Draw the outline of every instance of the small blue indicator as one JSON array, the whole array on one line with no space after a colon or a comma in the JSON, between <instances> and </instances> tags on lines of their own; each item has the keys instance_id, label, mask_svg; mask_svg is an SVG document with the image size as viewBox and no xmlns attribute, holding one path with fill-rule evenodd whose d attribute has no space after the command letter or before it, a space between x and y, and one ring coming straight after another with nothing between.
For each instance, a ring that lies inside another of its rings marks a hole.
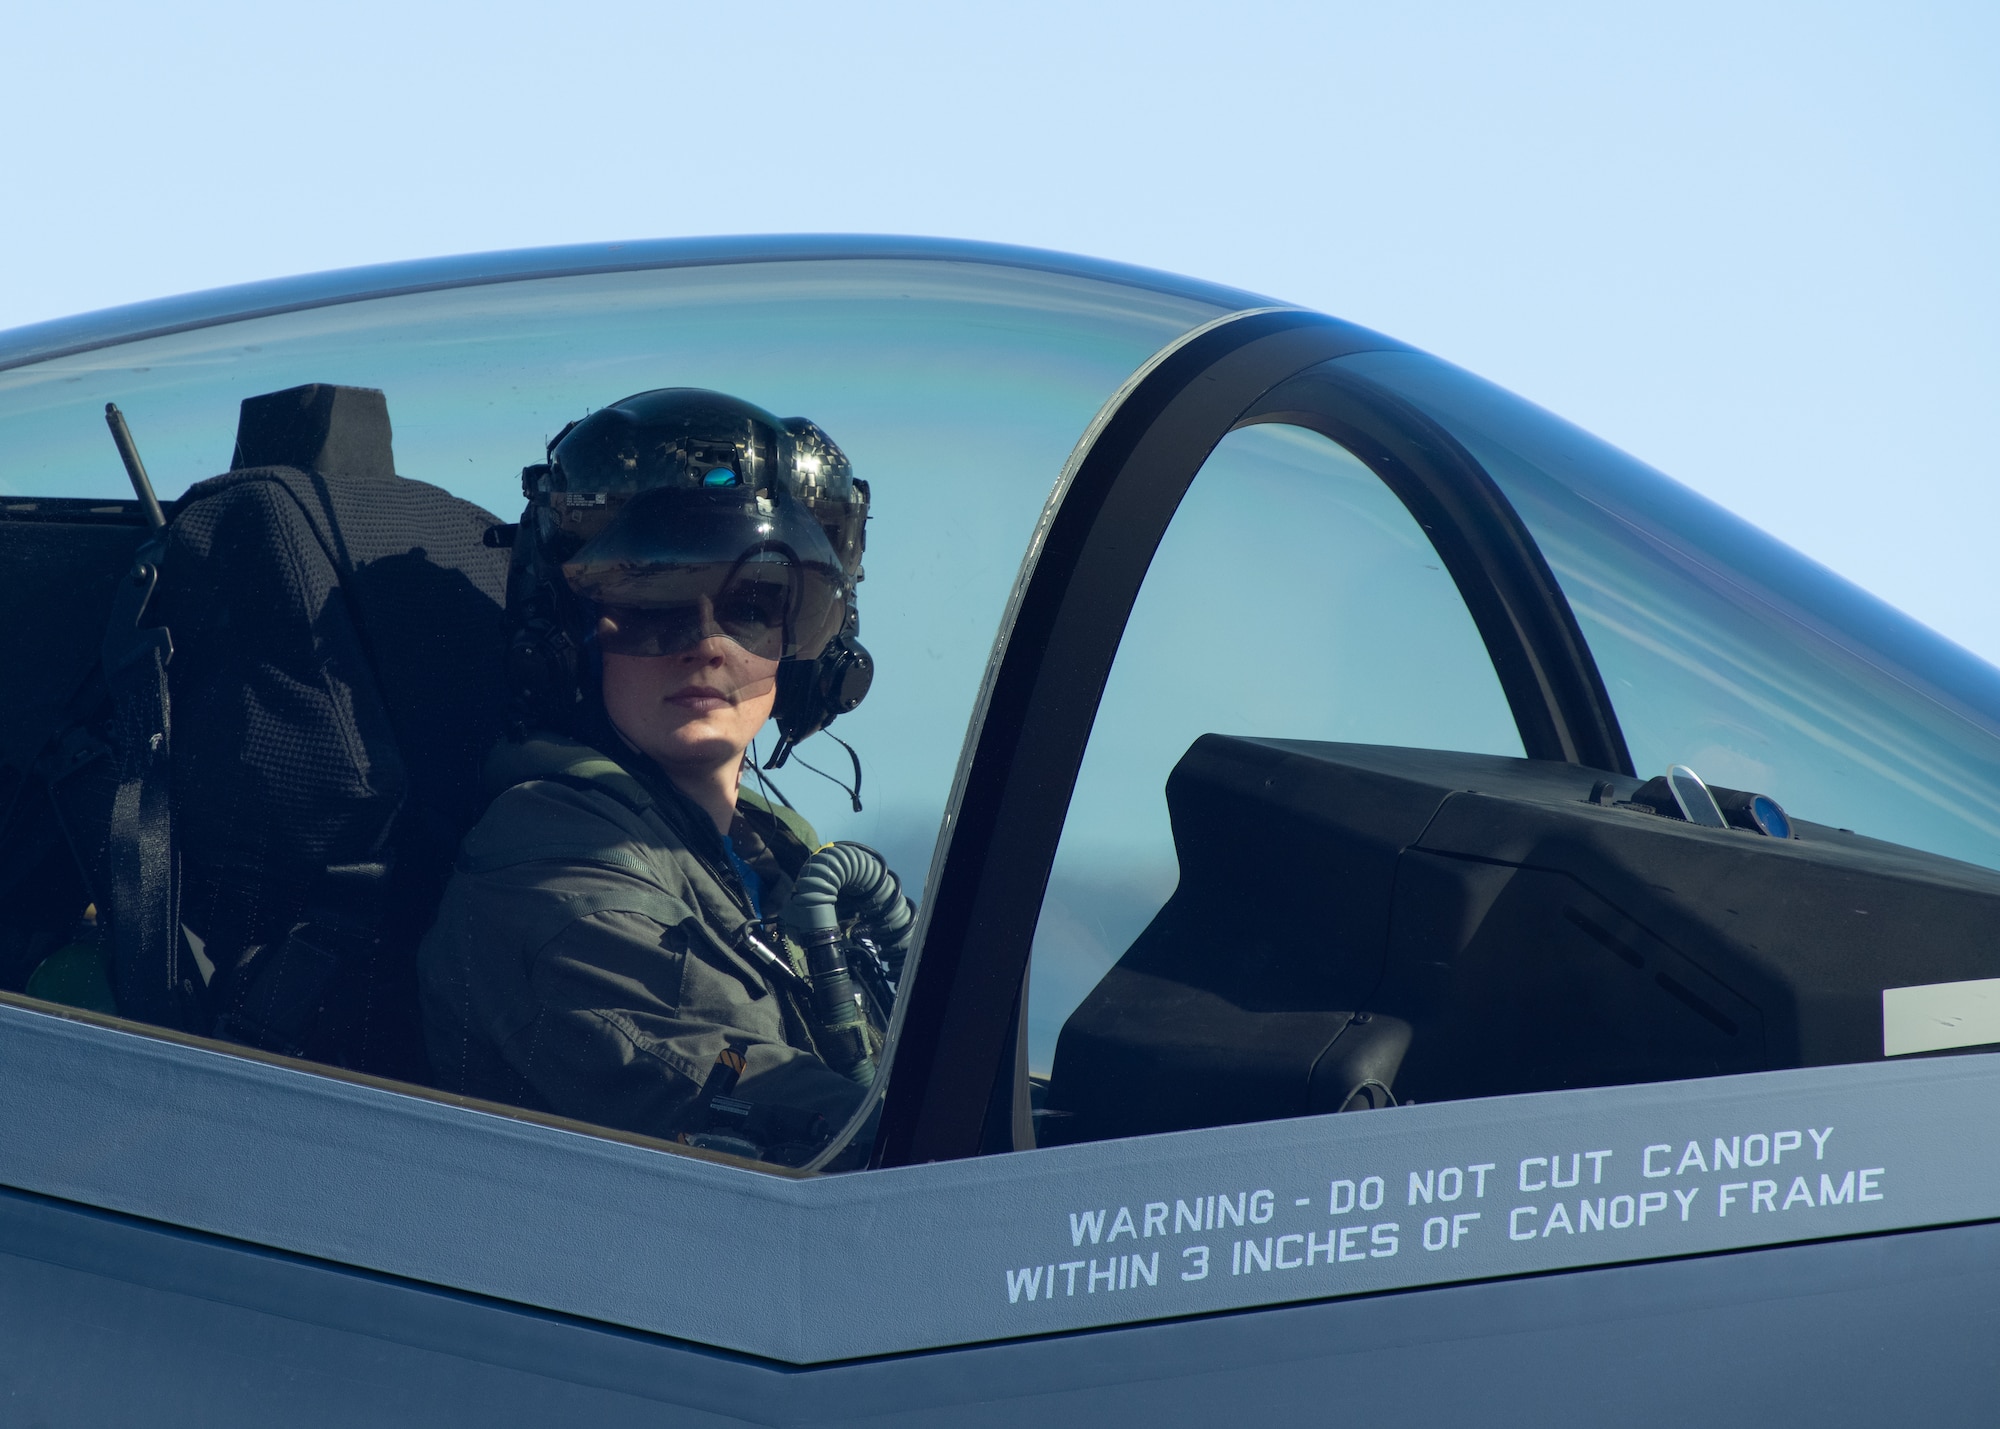
<instances>
[{"instance_id":1,"label":"small blue indicator","mask_svg":"<svg viewBox=\"0 0 2000 1429\"><path fill-rule=\"evenodd\" d=\"M1750 805L1752 818L1764 833L1773 838L1788 839L1793 836L1788 817L1778 802L1766 795L1754 795Z\"/></svg>"},{"instance_id":2,"label":"small blue indicator","mask_svg":"<svg viewBox=\"0 0 2000 1429\"><path fill-rule=\"evenodd\" d=\"M730 468L715 468L706 473L701 480L704 487L723 487L737 484L737 474Z\"/></svg>"}]
</instances>

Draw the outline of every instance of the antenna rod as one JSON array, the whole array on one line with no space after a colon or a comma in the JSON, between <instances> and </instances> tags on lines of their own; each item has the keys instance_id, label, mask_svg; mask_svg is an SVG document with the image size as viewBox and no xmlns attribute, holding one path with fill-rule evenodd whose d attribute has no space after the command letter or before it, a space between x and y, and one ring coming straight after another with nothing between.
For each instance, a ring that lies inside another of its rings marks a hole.
<instances>
[{"instance_id":1,"label":"antenna rod","mask_svg":"<svg viewBox=\"0 0 2000 1429\"><path fill-rule=\"evenodd\" d=\"M107 402L105 410L106 421L140 505L150 527L156 531L166 527L166 519L135 445L126 419L115 403Z\"/></svg>"}]
</instances>

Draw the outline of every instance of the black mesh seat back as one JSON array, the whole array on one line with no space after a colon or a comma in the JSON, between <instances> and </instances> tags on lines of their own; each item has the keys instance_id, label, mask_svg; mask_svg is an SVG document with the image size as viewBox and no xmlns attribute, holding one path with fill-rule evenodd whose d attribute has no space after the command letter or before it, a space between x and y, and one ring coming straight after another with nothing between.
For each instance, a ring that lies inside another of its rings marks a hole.
<instances>
[{"instance_id":1,"label":"black mesh seat back","mask_svg":"<svg viewBox=\"0 0 2000 1429\"><path fill-rule=\"evenodd\" d=\"M306 920L365 922L381 933L359 965L347 955L302 1048L311 1055L391 1076L421 1073L412 951L434 909L459 838L479 812L479 766L498 733L507 552L484 544L494 516L437 488L393 475L380 393L317 386L246 401L236 460L292 455L305 465L250 465L190 489L173 524L153 617L171 631L173 839L180 864L182 921L205 942L219 1018L245 996L248 968ZM256 418L276 406L314 418L313 402L324 431L256 441ZM361 441L342 425L341 403L360 406Z\"/></svg>"}]
</instances>

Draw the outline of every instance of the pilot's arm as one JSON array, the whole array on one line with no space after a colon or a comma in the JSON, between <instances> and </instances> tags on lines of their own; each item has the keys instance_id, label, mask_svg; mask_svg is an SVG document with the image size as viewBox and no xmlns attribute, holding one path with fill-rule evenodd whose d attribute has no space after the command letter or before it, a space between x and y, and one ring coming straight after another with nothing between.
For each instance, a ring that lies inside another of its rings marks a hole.
<instances>
[{"instance_id":1,"label":"pilot's arm","mask_svg":"<svg viewBox=\"0 0 2000 1429\"><path fill-rule=\"evenodd\" d=\"M554 1110L578 1118L662 1136L699 1123L698 1098L725 1050L740 1053L746 1064L730 1095L755 1105L821 1112L836 1126L860 1104L864 1089L788 1041L785 1008L762 974L721 942L691 909L669 923L656 904L645 912L608 908L576 919L530 956L527 979L536 1012L500 1044L505 1058Z\"/></svg>"},{"instance_id":2,"label":"pilot's arm","mask_svg":"<svg viewBox=\"0 0 2000 1429\"><path fill-rule=\"evenodd\" d=\"M447 1088L658 1137L702 1129L707 1087L722 1053L734 1051L745 1063L729 1095L759 1107L822 1114L836 1127L861 1103L864 1089L804 1050L805 1036L784 996L717 931L743 919L688 859L635 834L628 812L589 792L537 781L504 792L469 839L421 959L427 1035L436 1072Z\"/></svg>"}]
</instances>

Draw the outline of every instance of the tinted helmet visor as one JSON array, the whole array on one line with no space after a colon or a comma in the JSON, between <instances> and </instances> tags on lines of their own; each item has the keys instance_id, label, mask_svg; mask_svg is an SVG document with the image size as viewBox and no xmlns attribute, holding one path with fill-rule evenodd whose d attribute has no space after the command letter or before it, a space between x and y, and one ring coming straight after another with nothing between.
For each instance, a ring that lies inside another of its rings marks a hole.
<instances>
[{"instance_id":1,"label":"tinted helmet visor","mask_svg":"<svg viewBox=\"0 0 2000 1429\"><path fill-rule=\"evenodd\" d=\"M816 658L846 619L849 584L818 523L793 501L761 497L737 487L692 492L661 489L645 492L624 503L603 529L562 564L566 582L596 616L596 635L602 649L620 655L657 656L677 654L717 635L731 640L752 654L774 660Z\"/></svg>"}]
</instances>

